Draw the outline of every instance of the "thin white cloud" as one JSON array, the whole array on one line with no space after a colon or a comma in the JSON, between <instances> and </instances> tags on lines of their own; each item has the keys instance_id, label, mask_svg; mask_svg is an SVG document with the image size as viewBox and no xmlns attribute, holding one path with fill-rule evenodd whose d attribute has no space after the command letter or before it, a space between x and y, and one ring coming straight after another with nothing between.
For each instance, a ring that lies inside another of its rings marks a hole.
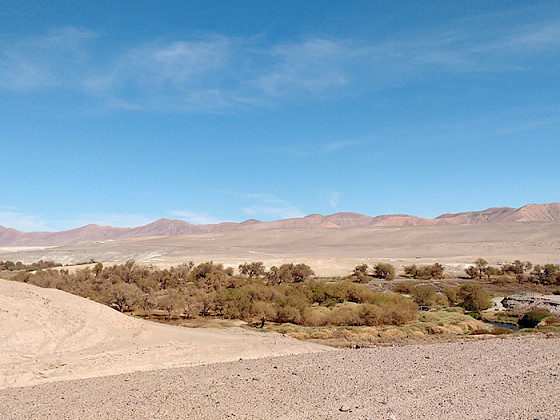
<instances>
[{"instance_id":1,"label":"thin white cloud","mask_svg":"<svg viewBox=\"0 0 560 420\"><path fill-rule=\"evenodd\" d=\"M190 223L197 224L217 224L223 221L218 219L210 215L202 213L193 212L186 210L181 210L179 211L170 211L169 213L186 221Z\"/></svg>"},{"instance_id":2,"label":"thin white cloud","mask_svg":"<svg viewBox=\"0 0 560 420\"><path fill-rule=\"evenodd\" d=\"M258 205L256 206L251 206L243 208L243 212L248 215L255 218L260 219L267 219L274 218L283 219L290 218L303 217L306 215L296 206L274 206Z\"/></svg>"},{"instance_id":3,"label":"thin white cloud","mask_svg":"<svg viewBox=\"0 0 560 420\"><path fill-rule=\"evenodd\" d=\"M328 200L330 205L332 208L336 208L339 202L340 197L340 193L336 191L333 191L330 195Z\"/></svg>"},{"instance_id":4,"label":"thin white cloud","mask_svg":"<svg viewBox=\"0 0 560 420\"><path fill-rule=\"evenodd\" d=\"M329 153L345 148L351 147L356 145L360 143L361 142L355 141L345 140L343 141L338 141L329 143L325 146L325 150L328 154Z\"/></svg>"},{"instance_id":5,"label":"thin white cloud","mask_svg":"<svg viewBox=\"0 0 560 420\"><path fill-rule=\"evenodd\" d=\"M256 218L261 220L280 219L299 217L305 216L305 213L298 207L281 198L275 196L269 193L246 193L242 195L254 203L242 208L243 213L253 218Z\"/></svg>"},{"instance_id":6,"label":"thin white cloud","mask_svg":"<svg viewBox=\"0 0 560 420\"><path fill-rule=\"evenodd\" d=\"M10 40L1 44L2 50L0 54L0 88L5 90L26 91L49 88L70 88L79 90L89 70L91 55L87 47L88 42L94 39L95 35L92 31L71 27L66 27L51 31L43 36L24 40Z\"/></svg>"},{"instance_id":7,"label":"thin white cloud","mask_svg":"<svg viewBox=\"0 0 560 420\"><path fill-rule=\"evenodd\" d=\"M47 226L40 216L18 211L0 211L0 225L6 228L11 228L23 231L43 231L47 230Z\"/></svg>"},{"instance_id":8,"label":"thin white cloud","mask_svg":"<svg viewBox=\"0 0 560 420\"><path fill-rule=\"evenodd\" d=\"M292 96L296 90L306 94L323 92L327 90L342 88L349 82L344 65L353 53L353 47L345 45L344 41L321 39L316 38L300 42L281 45L276 46L265 52L264 57L270 59L271 63L262 70L252 83L257 89L271 96Z\"/></svg>"},{"instance_id":9,"label":"thin white cloud","mask_svg":"<svg viewBox=\"0 0 560 420\"><path fill-rule=\"evenodd\" d=\"M268 106L287 102L316 101L334 97L390 88L430 74L450 72L488 72L521 71L534 65L535 58L557 56L560 43L560 21L553 16L530 24L514 24L503 18L498 26L465 21L458 28L435 30L430 34L402 34L398 40L376 40L309 37L290 42L268 42L265 37L230 37L223 35L212 35L195 39L160 40L133 46L112 52L99 48L101 37L86 29L70 27L55 30L33 39L9 39L5 37L0 41L0 90L33 92L66 89L114 109L204 112L243 107Z\"/></svg>"},{"instance_id":10,"label":"thin white cloud","mask_svg":"<svg viewBox=\"0 0 560 420\"><path fill-rule=\"evenodd\" d=\"M155 219L149 216L145 215L121 213L92 213L90 214L81 214L77 216L63 220L52 221L50 224L56 225L57 229L70 229L83 226L90 224L96 224L104 226L123 227L135 227L148 224L154 221Z\"/></svg>"}]
</instances>

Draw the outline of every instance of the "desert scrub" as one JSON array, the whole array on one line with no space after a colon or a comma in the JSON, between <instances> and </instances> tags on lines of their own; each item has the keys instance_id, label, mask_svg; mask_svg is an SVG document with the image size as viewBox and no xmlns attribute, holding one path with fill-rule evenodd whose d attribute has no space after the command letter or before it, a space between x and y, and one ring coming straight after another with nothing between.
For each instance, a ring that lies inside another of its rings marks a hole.
<instances>
[{"instance_id":1,"label":"desert scrub","mask_svg":"<svg viewBox=\"0 0 560 420\"><path fill-rule=\"evenodd\" d=\"M462 334L467 331L471 331L484 328L484 323L480 321L476 320L469 316L457 312L435 311L422 312L418 322L412 324L407 327L413 329L416 331L420 331L426 334Z\"/></svg>"},{"instance_id":2,"label":"desert scrub","mask_svg":"<svg viewBox=\"0 0 560 420\"><path fill-rule=\"evenodd\" d=\"M198 264L188 263L162 270L137 264L132 260L120 265L105 266L101 263L70 273L66 270L42 270L35 273L19 271L13 280L34 284L43 287L57 288L105 304L122 312L141 313L147 318L154 318L163 313L168 321L201 317L241 320L255 326L264 327L267 322L288 323L306 326L346 325L357 326L402 325L416 320L418 316L418 307L412 300L395 293L376 293L364 285L345 281L332 282L311 278L313 271L304 264L285 264L266 272L260 263L242 264L240 269L245 275L235 275L232 268L211 262Z\"/></svg>"},{"instance_id":3,"label":"desert scrub","mask_svg":"<svg viewBox=\"0 0 560 420\"><path fill-rule=\"evenodd\" d=\"M526 313L523 316L518 322L519 327L524 328L534 328L542 321L546 318L550 317L552 315L549 311L541 309L536 309L538 310L533 310Z\"/></svg>"},{"instance_id":4,"label":"desert scrub","mask_svg":"<svg viewBox=\"0 0 560 420\"><path fill-rule=\"evenodd\" d=\"M501 327L496 327L498 328L478 329L469 332L469 335L501 335L514 334L514 332L508 329Z\"/></svg>"}]
</instances>

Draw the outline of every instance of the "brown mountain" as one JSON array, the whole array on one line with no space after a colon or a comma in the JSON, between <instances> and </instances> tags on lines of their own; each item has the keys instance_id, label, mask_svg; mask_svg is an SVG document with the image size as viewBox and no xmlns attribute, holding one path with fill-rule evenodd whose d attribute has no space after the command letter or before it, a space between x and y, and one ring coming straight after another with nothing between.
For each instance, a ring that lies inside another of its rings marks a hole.
<instances>
[{"instance_id":1,"label":"brown mountain","mask_svg":"<svg viewBox=\"0 0 560 420\"><path fill-rule=\"evenodd\" d=\"M432 219L422 218L409 215L385 215L374 217L356 213L344 212L327 215L314 214L304 217L265 222L252 219L239 223L229 222L207 225L195 225L179 220L161 219L147 225L133 228L121 228L91 224L83 227L61 232L24 232L0 226L0 246L51 246L68 245L83 242L122 238L135 238L153 236L164 236L212 232L264 230L278 230L332 228L356 228L372 226L425 226L479 224L491 223L495 224L528 221L560 221L560 203L550 203L548 204L530 204L517 209L506 207L490 208L486 210L451 214L447 213Z\"/></svg>"},{"instance_id":2,"label":"brown mountain","mask_svg":"<svg viewBox=\"0 0 560 420\"><path fill-rule=\"evenodd\" d=\"M57 246L97 240L110 239L120 237L132 228L121 228L91 224L79 228L58 232L23 232L13 229L0 226L0 246Z\"/></svg>"}]
</instances>

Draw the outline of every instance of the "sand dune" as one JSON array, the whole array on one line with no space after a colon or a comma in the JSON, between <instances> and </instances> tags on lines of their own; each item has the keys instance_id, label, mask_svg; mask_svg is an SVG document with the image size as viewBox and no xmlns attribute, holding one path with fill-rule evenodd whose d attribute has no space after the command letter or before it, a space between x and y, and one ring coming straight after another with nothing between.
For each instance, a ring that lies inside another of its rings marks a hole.
<instances>
[{"instance_id":1,"label":"sand dune","mask_svg":"<svg viewBox=\"0 0 560 420\"><path fill-rule=\"evenodd\" d=\"M281 335L250 332L237 328L220 330L208 329L192 329L158 324L129 317L105 306L55 289L44 289L26 284L0 280L0 388L15 386L25 386L54 381L110 375L121 373L237 360L241 357L247 359L271 356L330 350L326 347L301 342Z\"/></svg>"}]
</instances>

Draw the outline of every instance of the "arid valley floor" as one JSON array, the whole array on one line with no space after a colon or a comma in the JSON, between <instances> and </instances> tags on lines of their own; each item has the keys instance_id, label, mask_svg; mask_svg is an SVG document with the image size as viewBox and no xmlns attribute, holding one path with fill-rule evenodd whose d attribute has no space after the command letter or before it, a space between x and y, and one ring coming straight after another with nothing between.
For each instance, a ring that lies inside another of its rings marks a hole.
<instances>
[{"instance_id":1,"label":"arid valley floor","mask_svg":"<svg viewBox=\"0 0 560 420\"><path fill-rule=\"evenodd\" d=\"M101 305L60 291L0 280L0 410L4 419L105 419L118 418L153 419L273 418L284 419L560 419L560 339L542 336L485 340L471 337L452 343L342 350L299 341L283 335L238 329L192 329L156 324L126 316ZM560 222L533 222L447 226L424 226L218 232L183 235L95 241L58 247L0 247L0 260L32 262L42 259L71 264L92 260L117 263L132 259L141 263L165 267L191 260L220 262L235 267L242 262L262 261L268 266L285 262L305 262L320 276L347 275L356 264L386 261L398 266L440 262L451 275L460 273L479 256L494 264L520 259L537 263L560 262Z\"/></svg>"}]
</instances>

